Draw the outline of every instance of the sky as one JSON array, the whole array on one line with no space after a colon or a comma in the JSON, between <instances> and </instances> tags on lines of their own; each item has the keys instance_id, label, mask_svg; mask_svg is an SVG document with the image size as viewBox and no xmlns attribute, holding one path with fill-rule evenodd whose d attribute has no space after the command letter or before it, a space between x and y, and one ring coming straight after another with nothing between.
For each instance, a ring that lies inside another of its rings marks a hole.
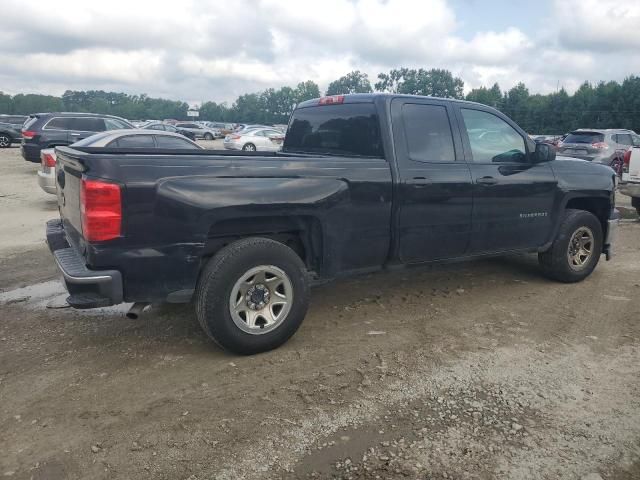
<instances>
[{"instance_id":1,"label":"sky","mask_svg":"<svg viewBox=\"0 0 640 480\"><path fill-rule=\"evenodd\" d=\"M629 75L640 75L640 0L298 0L234 0L124 1L50 0L43 2L0 0L0 91L11 94L24 93L62 94L67 89L82 90L99 89L183 100L196 104L205 101L232 102L238 95L313 80L324 90L329 82L353 70L366 71L374 84L377 74L398 67L446 68L464 80L465 90L498 82L503 90L523 81L532 93L547 93L563 87L572 93L583 81L622 80Z\"/></svg>"}]
</instances>

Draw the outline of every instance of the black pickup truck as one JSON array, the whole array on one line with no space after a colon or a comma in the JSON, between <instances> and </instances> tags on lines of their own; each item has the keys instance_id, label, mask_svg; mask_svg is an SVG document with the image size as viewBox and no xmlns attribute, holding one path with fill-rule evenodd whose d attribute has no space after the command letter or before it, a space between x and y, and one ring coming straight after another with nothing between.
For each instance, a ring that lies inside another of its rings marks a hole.
<instances>
[{"instance_id":1,"label":"black pickup truck","mask_svg":"<svg viewBox=\"0 0 640 480\"><path fill-rule=\"evenodd\" d=\"M58 147L56 172L60 218L47 224L47 241L69 289L68 303L75 308L91 308L134 301L132 316L147 302L194 303L197 317L206 333L221 346L236 353L250 354L276 348L294 334L307 312L310 284L342 276L400 266L518 252L537 252L543 271L560 282L577 282L592 273L603 253L610 257L617 219L615 204L615 173L608 167L570 159L556 159L552 146L534 143L516 124L495 109L475 103L426 97L377 94L323 97L299 104L292 115L282 151L274 153Z\"/></svg>"}]
</instances>

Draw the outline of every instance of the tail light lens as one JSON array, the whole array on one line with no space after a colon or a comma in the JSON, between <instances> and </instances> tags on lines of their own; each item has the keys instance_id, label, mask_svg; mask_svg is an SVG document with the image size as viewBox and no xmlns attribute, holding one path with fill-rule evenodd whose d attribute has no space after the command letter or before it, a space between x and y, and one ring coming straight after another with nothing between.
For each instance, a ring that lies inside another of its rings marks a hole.
<instances>
[{"instance_id":1,"label":"tail light lens","mask_svg":"<svg viewBox=\"0 0 640 480\"><path fill-rule=\"evenodd\" d=\"M607 144L604 142L596 142L591 144L592 147L598 149L607 149L609 148Z\"/></svg>"},{"instance_id":2,"label":"tail light lens","mask_svg":"<svg viewBox=\"0 0 640 480\"><path fill-rule=\"evenodd\" d=\"M625 173L629 173L630 159L631 159L632 149L629 149L624 153L623 158L622 172Z\"/></svg>"},{"instance_id":3,"label":"tail light lens","mask_svg":"<svg viewBox=\"0 0 640 480\"><path fill-rule=\"evenodd\" d=\"M121 235L122 212L121 195L121 189L119 185L102 181L83 178L81 189L80 202L83 236L87 241L92 242L111 240Z\"/></svg>"},{"instance_id":4,"label":"tail light lens","mask_svg":"<svg viewBox=\"0 0 640 480\"><path fill-rule=\"evenodd\" d=\"M29 140L36 136L36 132L34 131L26 130L22 130L22 137L25 139Z\"/></svg>"},{"instance_id":5,"label":"tail light lens","mask_svg":"<svg viewBox=\"0 0 640 480\"><path fill-rule=\"evenodd\" d=\"M321 97L318 102L318 105L323 105L340 104L344 103L344 95L332 95L334 96L329 96Z\"/></svg>"},{"instance_id":6,"label":"tail light lens","mask_svg":"<svg viewBox=\"0 0 640 480\"><path fill-rule=\"evenodd\" d=\"M237 140L241 138L241 136L237 134L233 134L228 137L233 140Z\"/></svg>"},{"instance_id":7,"label":"tail light lens","mask_svg":"<svg viewBox=\"0 0 640 480\"><path fill-rule=\"evenodd\" d=\"M54 168L56 164L56 161L55 156L49 153L41 153L41 163L43 167L47 167Z\"/></svg>"}]
</instances>

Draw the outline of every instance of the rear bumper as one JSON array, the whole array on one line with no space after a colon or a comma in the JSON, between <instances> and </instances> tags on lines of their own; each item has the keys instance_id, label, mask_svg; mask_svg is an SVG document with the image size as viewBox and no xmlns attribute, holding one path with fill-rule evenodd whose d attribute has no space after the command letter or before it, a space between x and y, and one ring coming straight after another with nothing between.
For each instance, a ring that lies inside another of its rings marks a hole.
<instances>
[{"instance_id":1,"label":"rear bumper","mask_svg":"<svg viewBox=\"0 0 640 480\"><path fill-rule=\"evenodd\" d=\"M39 186L47 193L56 195L56 185L54 172L53 168L49 173L46 173L41 170L37 172Z\"/></svg>"},{"instance_id":2,"label":"rear bumper","mask_svg":"<svg viewBox=\"0 0 640 480\"><path fill-rule=\"evenodd\" d=\"M66 287L70 295L66 300L72 307L80 309L95 308L118 304L123 302L123 286L121 272L114 270L90 270L78 252L70 245L65 236L62 221L57 219L46 222L46 234L47 242L59 269L63 275Z\"/></svg>"},{"instance_id":3,"label":"rear bumper","mask_svg":"<svg viewBox=\"0 0 640 480\"><path fill-rule=\"evenodd\" d=\"M619 221L619 212L614 209L609 219L608 218L607 230L604 241L603 249L603 253L605 253L606 259L609 260L613 257L614 253L614 245L616 241L618 233Z\"/></svg>"},{"instance_id":4,"label":"rear bumper","mask_svg":"<svg viewBox=\"0 0 640 480\"><path fill-rule=\"evenodd\" d=\"M618 189L621 194L632 197L640 197L640 183L620 183Z\"/></svg>"},{"instance_id":5,"label":"rear bumper","mask_svg":"<svg viewBox=\"0 0 640 480\"><path fill-rule=\"evenodd\" d=\"M37 145L22 143L21 148L21 153L24 159L28 161L35 162L40 162L40 153L41 149L39 145Z\"/></svg>"}]
</instances>

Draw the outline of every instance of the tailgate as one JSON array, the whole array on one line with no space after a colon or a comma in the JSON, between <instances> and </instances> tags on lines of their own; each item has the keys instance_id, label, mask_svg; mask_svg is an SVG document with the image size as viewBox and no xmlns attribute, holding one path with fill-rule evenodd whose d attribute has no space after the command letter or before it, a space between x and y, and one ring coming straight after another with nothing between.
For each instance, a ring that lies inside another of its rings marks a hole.
<instances>
[{"instance_id":1,"label":"tailgate","mask_svg":"<svg viewBox=\"0 0 640 480\"><path fill-rule=\"evenodd\" d=\"M640 147L632 147L630 159L628 167L628 171L623 173L623 181L636 182L640 182Z\"/></svg>"},{"instance_id":2,"label":"tailgate","mask_svg":"<svg viewBox=\"0 0 640 480\"><path fill-rule=\"evenodd\" d=\"M84 170L84 167L77 157L70 153L69 149L64 148L60 149L56 149L57 157L55 171L58 207L65 231L70 239L77 241L82 235L82 226L80 204L80 195L82 174Z\"/></svg>"}]
</instances>

